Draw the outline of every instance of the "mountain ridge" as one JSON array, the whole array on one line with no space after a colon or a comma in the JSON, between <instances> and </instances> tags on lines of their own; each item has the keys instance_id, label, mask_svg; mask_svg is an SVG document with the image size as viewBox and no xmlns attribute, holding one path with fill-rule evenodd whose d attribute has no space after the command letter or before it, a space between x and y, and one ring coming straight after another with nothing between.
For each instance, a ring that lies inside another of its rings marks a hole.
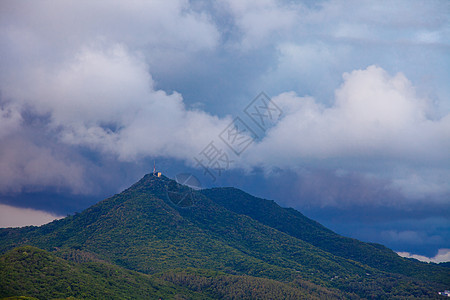
<instances>
[{"instance_id":1,"label":"mountain ridge","mask_svg":"<svg viewBox=\"0 0 450 300\"><path fill-rule=\"evenodd\" d=\"M418 275L410 266L415 264L399 256L392 250L380 244L362 242L356 239L341 236L317 222L306 217L298 211L292 208L283 208L274 201L255 197L241 190L230 187L226 188L215 188L202 190L202 193L217 203L236 213L246 215L264 224L303 240L323 250L342 257L356 261L387 272L400 272L405 273L411 276ZM424 267L423 263L418 263L417 266Z\"/></svg>"},{"instance_id":2,"label":"mountain ridge","mask_svg":"<svg viewBox=\"0 0 450 300\"><path fill-rule=\"evenodd\" d=\"M148 274L166 273L172 270L192 268L223 272L235 276L252 276L289 284L303 282L334 295L342 294L349 298L386 295L423 296L431 297L435 291L446 287L449 274L437 268L439 275L429 281L421 277L385 271L324 250L298 237L293 236L294 232L268 224L267 220L260 220L255 216L240 214L218 203L217 197L207 196L208 190L194 191L166 177L157 177L147 174L141 180L122 192L99 202L80 213L42 226L0 230L0 254L18 246L28 244L49 251L55 255L66 258L77 257L76 253L94 260L103 261L131 270ZM183 195L188 192L192 201L179 206L169 195ZM302 215L306 221L330 234L330 230ZM425 270L426 275L432 274L431 270Z\"/></svg>"}]
</instances>

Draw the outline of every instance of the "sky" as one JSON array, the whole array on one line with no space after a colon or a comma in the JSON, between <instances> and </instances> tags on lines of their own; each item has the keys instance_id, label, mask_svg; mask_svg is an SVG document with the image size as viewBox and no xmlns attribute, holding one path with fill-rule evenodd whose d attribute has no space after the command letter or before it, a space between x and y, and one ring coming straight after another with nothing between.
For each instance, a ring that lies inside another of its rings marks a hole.
<instances>
[{"instance_id":1,"label":"sky","mask_svg":"<svg viewBox=\"0 0 450 300\"><path fill-rule=\"evenodd\" d=\"M203 187L234 186L260 197L274 200L284 207L292 207L339 233L365 241L381 243L404 255L431 261L449 260L450 246L450 56L450 1L273 1L269 0L185 1L7 1L0 2L0 227L40 224L79 211L126 188L152 170L155 160L158 169L171 178L182 173L194 174Z\"/></svg>"}]
</instances>

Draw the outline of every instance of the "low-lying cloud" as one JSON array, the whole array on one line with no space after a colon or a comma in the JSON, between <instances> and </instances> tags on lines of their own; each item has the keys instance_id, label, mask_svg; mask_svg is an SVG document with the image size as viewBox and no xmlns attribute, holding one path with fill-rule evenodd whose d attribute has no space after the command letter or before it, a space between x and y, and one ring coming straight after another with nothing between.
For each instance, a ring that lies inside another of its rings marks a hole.
<instances>
[{"instance_id":1,"label":"low-lying cloud","mask_svg":"<svg viewBox=\"0 0 450 300\"><path fill-rule=\"evenodd\" d=\"M397 252L398 255L406 258L410 258L417 259L417 260L429 263L431 262L436 263L446 262L450 262L450 249L439 249L437 254L433 257L428 257L421 255L414 254L407 252Z\"/></svg>"},{"instance_id":2,"label":"low-lying cloud","mask_svg":"<svg viewBox=\"0 0 450 300\"><path fill-rule=\"evenodd\" d=\"M22 208L1 204L0 205L0 228L11 227L37 226L39 226L50 222L54 220L64 218L61 216L55 215L47 212L26 208Z\"/></svg>"},{"instance_id":3,"label":"low-lying cloud","mask_svg":"<svg viewBox=\"0 0 450 300\"><path fill-rule=\"evenodd\" d=\"M92 185L87 182L86 175L84 171L84 167L77 162L74 157L68 157L62 153L58 152L59 147L49 147L49 145L39 145L25 138L24 137L10 138L1 140L4 146L0 147L0 193L16 194L25 191L38 191L47 188L51 188L55 190L63 190L75 194L88 194L93 191Z\"/></svg>"}]
</instances>

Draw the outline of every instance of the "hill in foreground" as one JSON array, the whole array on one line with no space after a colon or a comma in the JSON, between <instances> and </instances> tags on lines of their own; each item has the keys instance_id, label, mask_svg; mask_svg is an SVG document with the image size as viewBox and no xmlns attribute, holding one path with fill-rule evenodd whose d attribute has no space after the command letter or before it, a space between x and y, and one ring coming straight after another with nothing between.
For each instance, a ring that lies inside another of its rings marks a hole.
<instances>
[{"instance_id":1,"label":"hill in foreground","mask_svg":"<svg viewBox=\"0 0 450 300\"><path fill-rule=\"evenodd\" d=\"M3 299L56 299L61 298L80 299L214 299L221 298L288 299L296 299L308 297L318 300L320 295L335 296L339 294L330 294L324 289L317 289L310 287L297 287L271 280L246 276L239 276L205 270L186 269L182 270L174 270L152 276L124 269L114 265L103 262L94 262L78 263L60 258L44 250L30 246L21 246L9 251L0 257L0 297L10 296ZM21 296L15 297L10 295L33 295L33 297Z\"/></svg>"}]
</instances>

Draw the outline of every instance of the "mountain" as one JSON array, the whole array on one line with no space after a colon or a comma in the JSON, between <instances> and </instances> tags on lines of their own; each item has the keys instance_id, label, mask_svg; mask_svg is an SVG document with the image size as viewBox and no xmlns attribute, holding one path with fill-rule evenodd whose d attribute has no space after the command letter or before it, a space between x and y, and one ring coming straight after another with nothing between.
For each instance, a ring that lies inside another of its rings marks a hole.
<instances>
[{"instance_id":1,"label":"mountain","mask_svg":"<svg viewBox=\"0 0 450 300\"><path fill-rule=\"evenodd\" d=\"M136 272L136 276L148 276L171 284L170 288L178 288L185 297L192 298L199 292L213 298L240 295L244 298L280 298L269 292L276 291L285 298L315 298L332 298L435 297L438 290L448 289L450 281L449 269L404 259L380 245L368 244L342 237L291 209L283 209L273 202L253 197L237 189L216 189L195 191L163 176L157 177L150 174L123 192L100 202L80 213L39 227L11 228L0 230L0 254L5 255L15 247L31 245L74 264L102 264ZM0 286L1 291L6 290L7 286Z\"/></svg>"},{"instance_id":2,"label":"mountain","mask_svg":"<svg viewBox=\"0 0 450 300\"><path fill-rule=\"evenodd\" d=\"M306 217L299 212L291 208L282 208L272 200L268 200L255 197L235 188L214 188L201 191L206 196L218 204L236 213L248 216L266 225L304 241L309 243L325 251L344 258L359 262L382 271L404 274L410 276L420 279L430 279L430 275L435 280L444 282L448 282L449 278L442 275L442 269L438 268L431 264L424 264L417 261L411 261L400 257L393 251L380 244L370 243L365 243L354 239L341 236L323 226L317 222Z\"/></svg>"}]
</instances>

